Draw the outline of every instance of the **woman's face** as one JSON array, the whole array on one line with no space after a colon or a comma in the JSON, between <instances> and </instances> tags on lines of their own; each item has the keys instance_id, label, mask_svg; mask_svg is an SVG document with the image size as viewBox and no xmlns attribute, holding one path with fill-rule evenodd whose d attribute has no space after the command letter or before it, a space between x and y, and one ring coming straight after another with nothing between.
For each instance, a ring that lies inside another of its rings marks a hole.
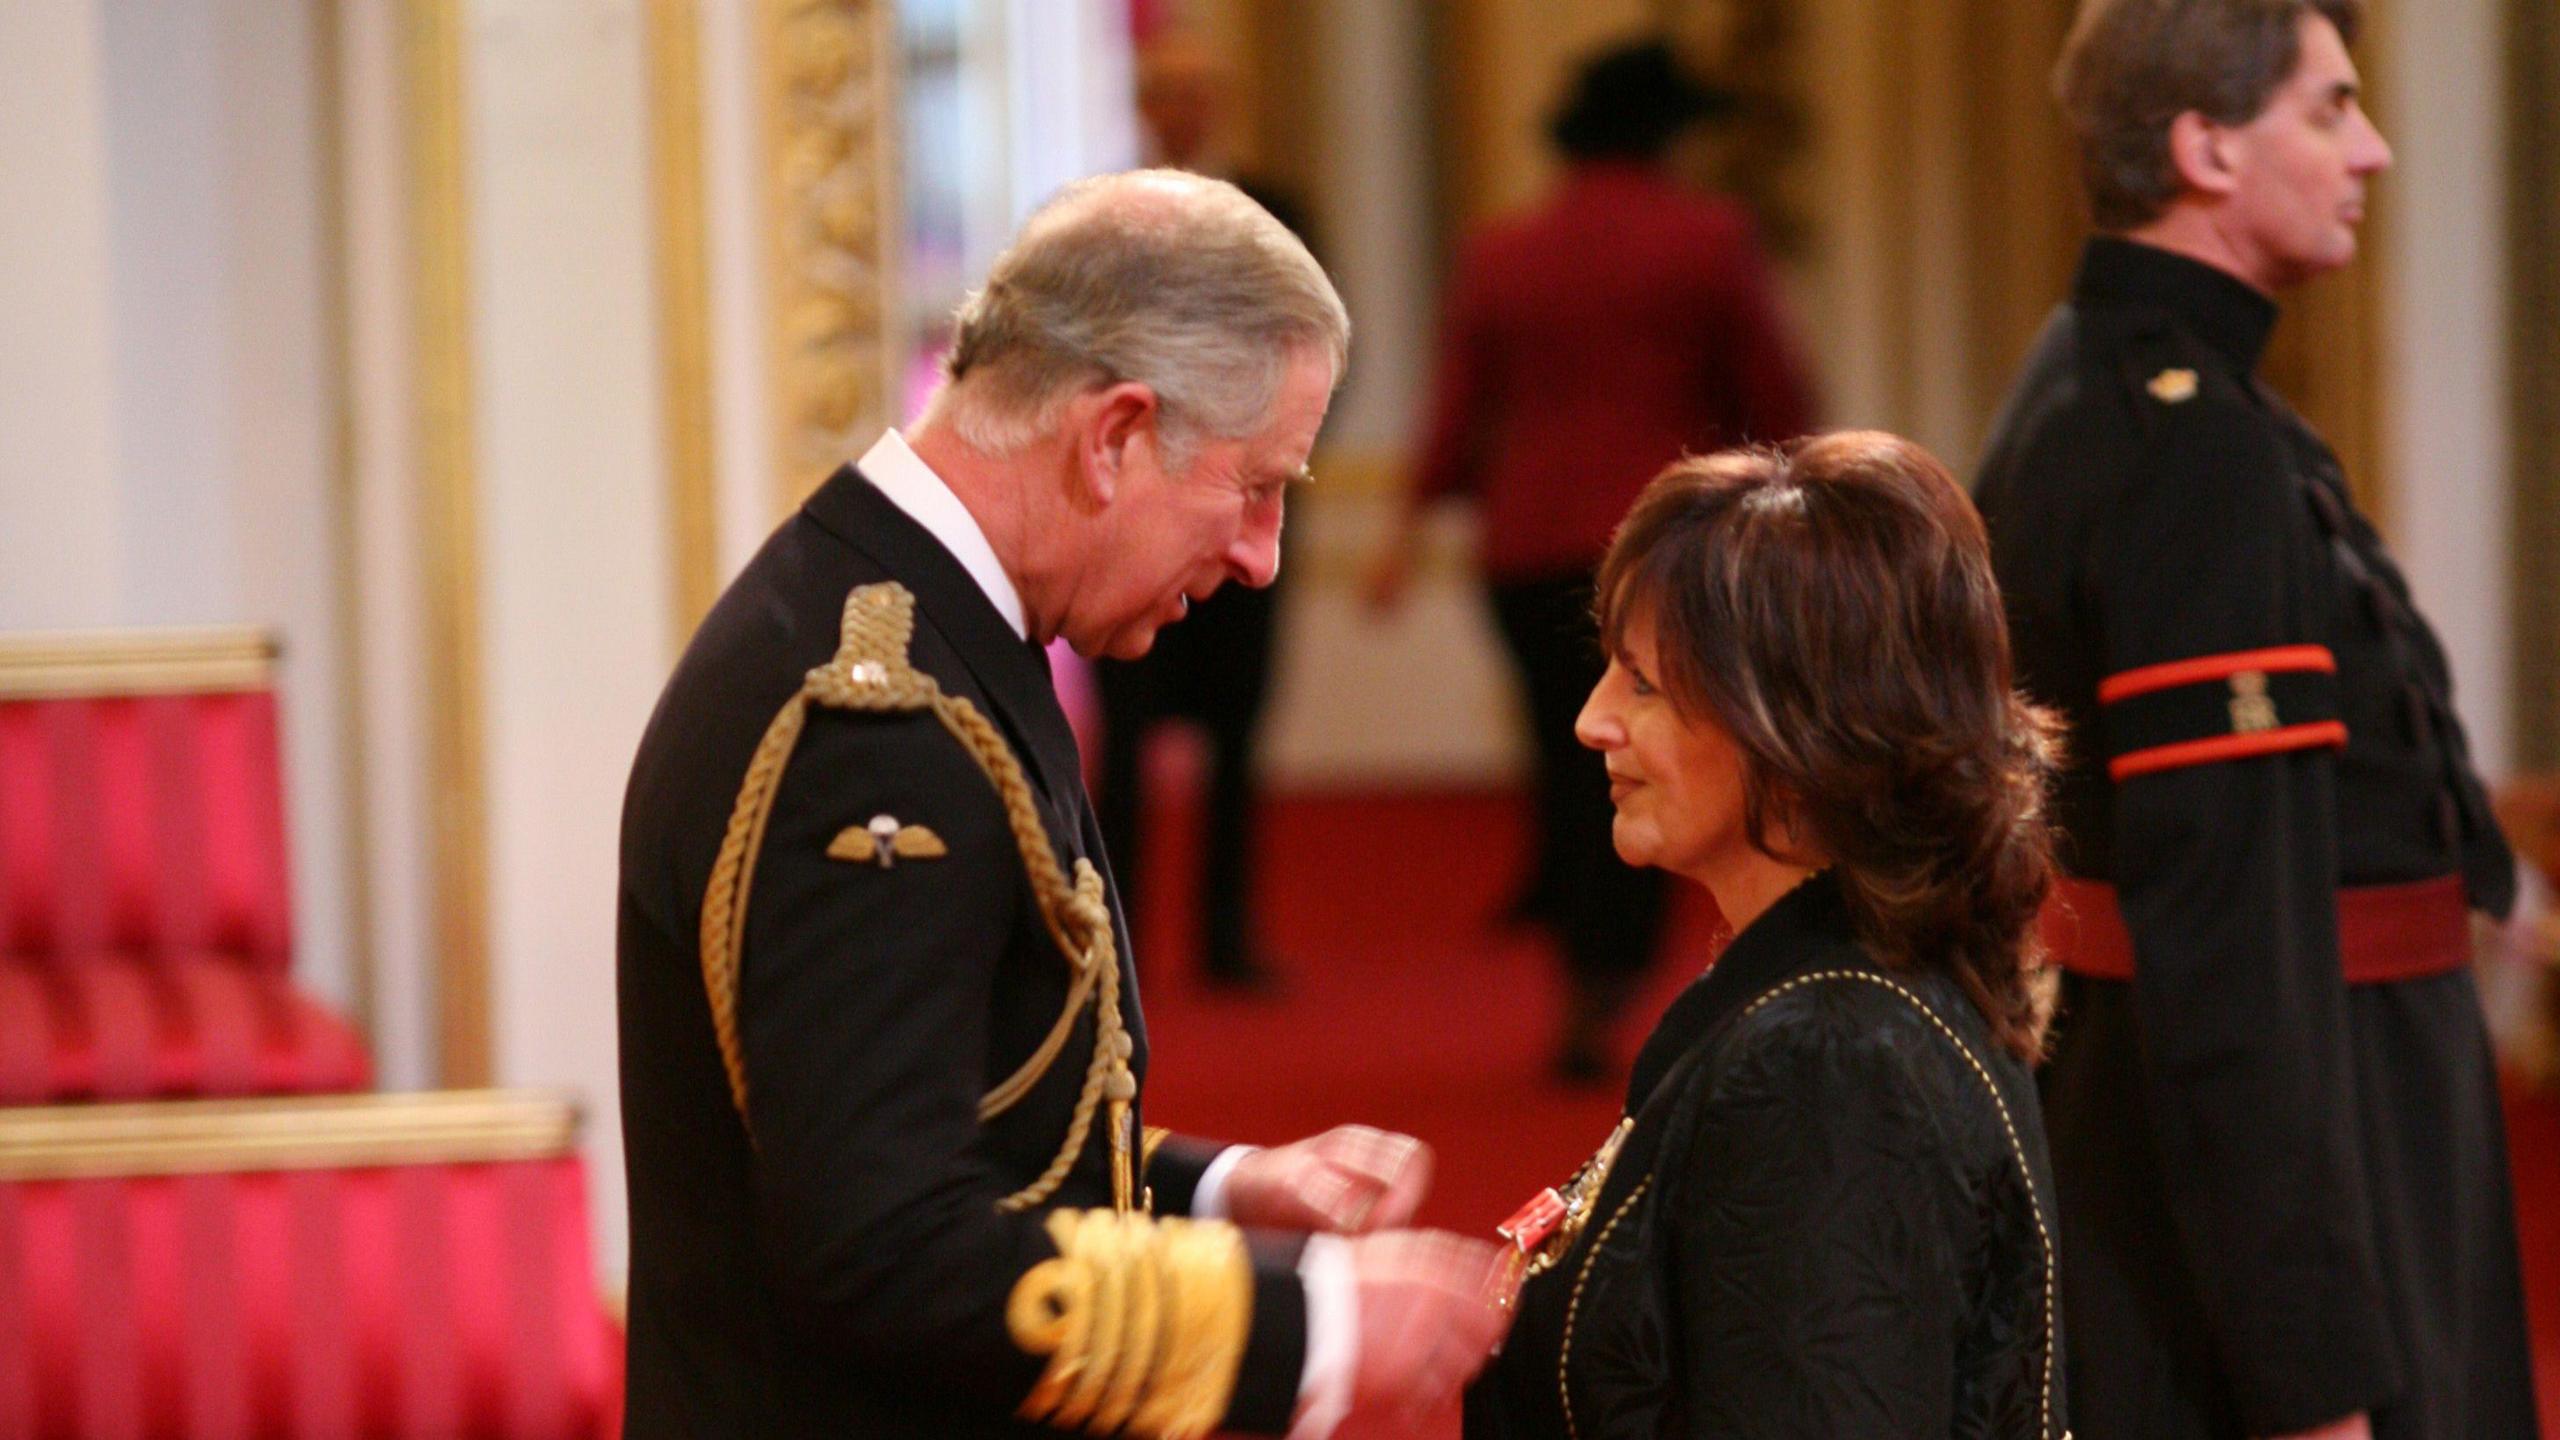
<instances>
[{"instance_id":1,"label":"woman's face","mask_svg":"<svg viewBox=\"0 0 2560 1440\"><path fill-rule=\"evenodd\" d=\"M1576 738L1603 756L1614 806L1613 839L1618 856L1631 865L1657 867L1712 886L1713 878L1758 855L1749 841L1745 818L1743 755L1720 726L1703 716L1683 716L1654 682L1659 673L1652 615L1641 607L1629 617L1619 648L1576 721Z\"/></svg>"}]
</instances>

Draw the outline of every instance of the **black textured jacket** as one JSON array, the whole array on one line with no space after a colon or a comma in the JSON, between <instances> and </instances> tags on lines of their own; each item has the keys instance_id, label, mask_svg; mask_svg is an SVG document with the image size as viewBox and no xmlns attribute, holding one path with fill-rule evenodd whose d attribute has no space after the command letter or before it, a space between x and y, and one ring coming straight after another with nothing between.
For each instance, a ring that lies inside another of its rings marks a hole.
<instances>
[{"instance_id":1,"label":"black textured jacket","mask_svg":"<svg viewBox=\"0 0 2560 1440\"><path fill-rule=\"evenodd\" d=\"M1556 1265L1528 1282L1506 1351L1467 1397L1468 1440L1538 1437L1989 1437L2052 1440L2065 1432L2051 1296L2051 1187L2034 1089L2024 1068L1991 1046L1982 1020L1951 979L1883 969L1857 940L1836 883L1820 875L1770 907L1670 1009L1642 1051L1628 1094L1634 1125L1579 1236Z\"/></svg>"}]
</instances>

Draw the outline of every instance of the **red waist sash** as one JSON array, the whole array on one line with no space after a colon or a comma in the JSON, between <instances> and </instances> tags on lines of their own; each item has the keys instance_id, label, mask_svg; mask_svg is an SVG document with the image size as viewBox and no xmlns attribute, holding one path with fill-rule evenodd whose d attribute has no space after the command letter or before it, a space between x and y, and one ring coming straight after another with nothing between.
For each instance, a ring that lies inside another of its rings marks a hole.
<instances>
[{"instance_id":1,"label":"red waist sash","mask_svg":"<svg viewBox=\"0 0 2560 1440\"><path fill-rule=\"evenodd\" d=\"M2460 969L2471 961L2471 941L2466 894L2459 875L2409 882L2338 889L2339 948L2343 974L2348 984L2372 984L2426 978ZM2066 877L2058 881L2039 918L2040 932L2054 966L2091 978L2126 981L2135 977L2134 945L2111 884Z\"/></svg>"}]
</instances>

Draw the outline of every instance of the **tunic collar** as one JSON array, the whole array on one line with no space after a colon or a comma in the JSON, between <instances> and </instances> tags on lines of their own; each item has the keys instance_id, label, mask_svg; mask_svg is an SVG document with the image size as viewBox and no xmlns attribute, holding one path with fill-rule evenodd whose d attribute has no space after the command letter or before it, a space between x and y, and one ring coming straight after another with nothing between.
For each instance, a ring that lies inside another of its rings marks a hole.
<instances>
[{"instance_id":1,"label":"tunic collar","mask_svg":"<svg viewBox=\"0 0 2560 1440\"><path fill-rule=\"evenodd\" d=\"M1624 1113L1634 1116L1682 1056L1722 1020L1792 974L1818 964L1839 964L1841 947L1854 947L1865 964L1845 901L1833 871L1816 873L1775 902L1729 943L1711 968L1678 995L1642 1048L1631 1075Z\"/></svg>"},{"instance_id":2,"label":"tunic collar","mask_svg":"<svg viewBox=\"0 0 2560 1440\"><path fill-rule=\"evenodd\" d=\"M2275 301L2236 277L2213 266L2158 247L2113 236L2097 236L2087 244L2074 287L2075 300L2096 305L2138 305L2165 310L2244 371L2254 369L2280 313Z\"/></svg>"},{"instance_id":3,"label":"tunic collar","mask_svg":"<svg viewBox=\"0 0 2560 1440\"><path fill-rule=\"evenodd\" d=\"M992 704L995 717L1026 754L1037 783L1066 816L1077 814L1081 789L1079 752L1071 727L1059 705L1044 649L1021 636L983 583L931 528L899 506L866 472L846 464L812 494L802 511L815 525L864 554L917 595L919 621L940 633Z\"/></svg>"},{"instance_id":4,"label":"tunic collar","mask_svg":"<svg viewBox=\"0 0 2560 1440\"><path fill-rule=\"evenodd\" d=\"M948 486L909 446L899 431L890 428L861 458L856 467L881 493L935 537L965 569L1019 638L1028 638L1027 626L1020 595L973 515Z\"/></svg>"}]
</instances>

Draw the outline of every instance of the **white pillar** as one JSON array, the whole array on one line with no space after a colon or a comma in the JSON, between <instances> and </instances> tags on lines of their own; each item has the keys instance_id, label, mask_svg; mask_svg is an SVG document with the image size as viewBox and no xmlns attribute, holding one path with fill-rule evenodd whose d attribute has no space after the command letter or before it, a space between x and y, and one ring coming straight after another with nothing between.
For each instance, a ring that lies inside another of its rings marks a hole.
<instances>
[{"instance_id":1,"label":"white pillar","mask_svg":"<svg viewBox=\"0 0 2560 1440\"><path fill-rule=\"evenodd\" d=\"M1415 437L1428 374L1433 321L1434 229L1426 17L1417 5L1398 0L1322 0L1315 8L1318 106L1323 130L1319 158L1322 256L1355 321L1355 359L1327 426L1327 444L1366 453L1406 451Z\"/></svg>"},{"instance_id":2,"label":"white pillar","mask_svg":"<svg viewBox=\"0 0 2560 1440\"><path fill-rule=\"evenodd\" d=\"M2394 117L2395 168L2376 183L2393 211L2390 244L2365 262L2382 264L2387 318L2382 380L2393 491L2389 525L2420 604L2445 641L2457 686L2457 699L2480 769L2494 780L2513 765L2511 642L2509 367L2504 290L2507 267L2504 172L2507 140L2501 121L2499 6L2491 0L2448 0L2391 26L2391 52L2368 66Z\"/></svg>"},{"instance_id":3,"label":"white pillar","mask_svg":"<svg viewBox=\"0 0 2560 1440\"><path fill-rule=\"evenodd\" d=\"M401 31L408 18L394 0L346 0L339 10L339 130L350 465L350 565L361 580L349 585L356 663L349 677L364 780L361 857L367 908L365 940L372 968L372 1039L377 1081L386 1090L427 1088L436 1078L437 981L431 880L424 602L416 428L408 169Z\"/></svg>"},{"instance_id":4,"label":"white pillar","mask_svg":"<svg viewBox=\"0 0 2560 1440\"><path fill-rule=\"evenodd\" d=\"M1065 184L1088 175L1130 168L1137 158L1129 29L1125 0L1003 0L1003 49L999 62L1006 77L1006 129L1012 215L1008 232Z\"/></svg>"},{"instance_id":5,"label":"white pillar","mask_svg":"<svg viewBox=\"0 0 2560 1440\"><path fill-rule=\"evenodd\" d=\"M1302 140L1318 152L1318 245L1354 322L1351 366L1322 438L1317 487L1294 506L1285 547L1291 583L1263 753L1265 775L1277 786L1415 785L1464 786L1500 783L1518 772L1522 751L1511 680L1494 640L1471 566L1471 516L1435 515L1426 563L1407 601L1390 620L1364 613L1353 582L1383 542L1424 425L1439 307L1428 15L1417 0L1321 0L1313 9L1314 134Z\"/></svg>"},{"instance_id":6,"label":"white pillar","mask_svg":"<svg viewBox=\"0 0 2560 1440\"><path fill-rule=\"evenodd\" d=\"M668 667L669 535L656 351L645 28L637 0L530 0L488 6L469 32L464 61L471 246L470 314L475 417L486 795L492 1051L499 1083L573 1089L586 1105L584 1148L595 1175L596 1240L608 1276L621 1273L625 1251L614 990L619 812L631 757Z\"/></svg>"}]
</instances>

